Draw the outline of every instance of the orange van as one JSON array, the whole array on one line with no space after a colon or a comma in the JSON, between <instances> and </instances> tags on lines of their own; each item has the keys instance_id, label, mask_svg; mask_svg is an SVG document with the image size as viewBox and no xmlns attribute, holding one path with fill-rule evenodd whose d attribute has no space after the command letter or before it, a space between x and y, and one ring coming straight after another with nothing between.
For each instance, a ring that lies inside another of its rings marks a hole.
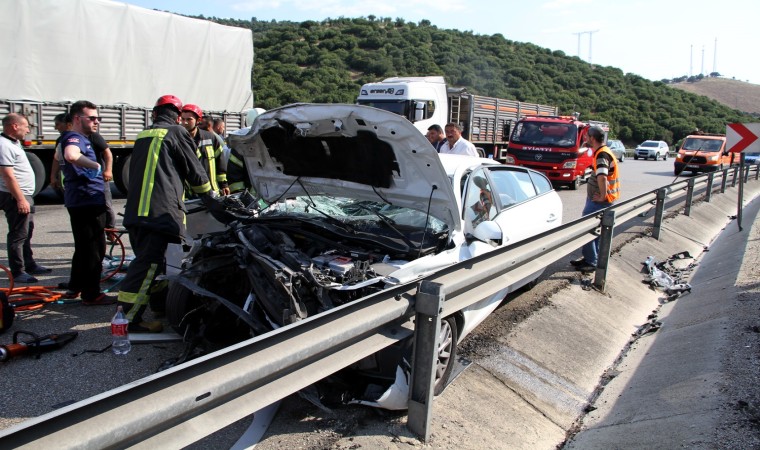
<instances>
[{"instance_id":1,"label":"orange van","mask_svg":"<svg viewBox=\"0 0 760 450\"><path fill-rule=\"evenodd\" d=\"M679 150L674 163L674 171L675 175L679 175L685 171L691 171L692 173L709 172L721 170L725 167L738 163L739 160L731 153L726 150L726 136L722 134L696 134L687 136L684 140Z\"/></svg>"}]
</instances>

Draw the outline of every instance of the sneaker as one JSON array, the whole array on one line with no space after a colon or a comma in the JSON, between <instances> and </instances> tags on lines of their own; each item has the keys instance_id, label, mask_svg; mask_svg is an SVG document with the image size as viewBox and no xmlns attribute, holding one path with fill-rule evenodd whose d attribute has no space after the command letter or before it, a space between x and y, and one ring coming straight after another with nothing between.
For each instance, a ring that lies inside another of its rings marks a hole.
<instances>
[{"instance_id":1,"label":"sneaker","mask_svg":"<svg viewBox=\"0 0 760 450\"><path fill-rule=\"evenodd\" d=\"M150 322L144 321L138 323L132 322L129 323L127 329L129 333L161 333L163 330L163 324L159 321L152 321Z\"/></svg>"},{"instance_id":2,"label":"sneaker","mask_svg":"<svg viewBox=\"0 0 760 450\"><path fill-rule=\"evenodd\" d=\"M581 267L579 266L587 265L585 258L579 258L581 259L572 260L571 259L570 264L575 267Z\"/></svg>"},{"instance_id":3,"label":"sneaker","mask_svg":"<svg viewBox=\"0 0 760 450\"><path fill-rule=\"evenodd\" d=\"M91 300L82 299L82 304L86 306L112 305L116 303L117 299L113 296L109 296L104 293L98 294L98 296Z\"/></svg>"},{"instance_id":4,"label":"sneaker","mask_svg":"<svg viewBox=\"0 0 760 450\"><path fill-rule=\"evenodd\" d=\"M26 270L27 273L35 275L42 274L51 273L53 269L43 266L39 265L35 265L33 268L29 269Z\"/></svg>"},{"instance_id":5,"label":"sneaker","mask_svg":"<svg viewBox=\"0 0 760 450\"><path fill-rule=\"evenodd\" d=\"M14 282L19 283L33 283L38 282L38 279L27 273L23 272L21 273L13 276L13 278Z\"/></svg>"},{"instance_id":6,"label":"sneaker","mask_svg":"<svg viewBox=\"0 0 760 450\"><path fill-rule=\"evenodd\" d=\"M594 265L588 264L588 263L584 261L584 264L575 267L576 270L585 273L592 272L596 270L596 266Z\"/></svg>"}]
</instances>

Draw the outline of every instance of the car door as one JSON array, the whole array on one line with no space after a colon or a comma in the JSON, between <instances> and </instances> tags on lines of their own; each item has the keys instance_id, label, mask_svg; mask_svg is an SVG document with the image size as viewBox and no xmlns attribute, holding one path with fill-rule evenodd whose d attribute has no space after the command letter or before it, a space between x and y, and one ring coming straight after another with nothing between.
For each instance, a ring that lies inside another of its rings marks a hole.
<instances>
[{"instance_id":1,"label":"car door","mask_svg":"<svg viewBox=\"0 0 760 450\"><path fill-rule=\"evenodd\" d=\"M493 200L493 209L489 211L489 219L497 223L503 232L502 246L515 243L560 225L562 220L562 207L560 198L553 189L549 180L542 174L522 168L509 166L485 166L473 172L468 182L465 200L465 228L473 229L477 224L467 218L467 210L478 211L485 207L476 205L481 198L490 196ZM481 186L485 178L490 195L483 195Z\"/></svg>"}]
</instances>

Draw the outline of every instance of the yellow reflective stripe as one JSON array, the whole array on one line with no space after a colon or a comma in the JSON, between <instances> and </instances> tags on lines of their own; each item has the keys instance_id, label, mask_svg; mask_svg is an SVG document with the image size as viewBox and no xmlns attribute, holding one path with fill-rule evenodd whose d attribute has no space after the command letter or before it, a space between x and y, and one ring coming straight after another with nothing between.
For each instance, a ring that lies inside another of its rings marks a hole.
<instances>
[{"instance_id":1,"label":"yellow reflective stripe","mask_svg":"<svg viewBox=\"0 0 760 450\"><path fill-rule=\"evenodd\" d=\"M124 299L122 299L122 292L119 293L119 301L123 301L127 303L132 303L133 307L126 313L126 318L131 322L134 318L140 307L148 304L149 298L149 291L157 270L157 264L151 264L142 283L138 292L136 293L125 293Z\"/></svg>"},{"instance_id":2,"label":"yellow reflective stripe","mask_svg":"<svg viewBox=\"0 0 760 450\"><path fill-rule=\"evenodd\" d=\"M227 182L227 177L226 173L221 173L217 175L217 182L222 183Z\"/></svg>"},{"instance_id":3,"label":"yellow reflective stripe","mask_svg":"<svg viewBox=\"0 0 760 450\"><path fill-rule=\"evenodd\" d=\"M235 192L236 191L245 189L245 184L241 181L242 182L238 182L232 183L228 186L231 192Z\"/></svg>"},{"instance_id":4,"label":"yellow reflective stripe","mask_svg":"<svg viewBox=\"0 0 760 450\"><path fill-rule=\"evenodd\" d=\"M234 155L232 154L230 154L229 161L230 162L242 168L244 165L243 161Z\"/></svg>"},{"instance_id":5,"label":"yellow reflective stripe","mask_svg":"<svg viewBox=\"0 0 760 450\"><path fill-rule=\"evenodd\" d=\"M159 155L163 140L168 132L167 129L158 128L143 131L138 134L137 139L148 138L152 139L147 156L143 175L141 191L140 193L137 213L138 217L148 217L150 210L150 203L152 192L155 182L155 174L158 164Z\"/></svg>"},{"instance_id":6,"label":"yellow reflective stripe","mask_svg":"<svg viewBox=\"0 0 760 450\"><path fill-rule=\"evenodd\" d=\"M192 191L197 194L203 194L211 191L211 184L208 182L204 184L199 186L191 186Z\"/></svg>"},{"instance_id":7,"label":"yellow reflective stripe","mask_svg":"<svg viewBox=\"0 0 760 450\"><path fill-rule=\"evenodd\" d=\"M212 190L217 191L219 190L217 183L216 176L216 168L214 154L214 150L212 146L209 145L205 146L206 156L208 160L209 170L209 179L211 183Z\"/></svg>"}]
</instances>

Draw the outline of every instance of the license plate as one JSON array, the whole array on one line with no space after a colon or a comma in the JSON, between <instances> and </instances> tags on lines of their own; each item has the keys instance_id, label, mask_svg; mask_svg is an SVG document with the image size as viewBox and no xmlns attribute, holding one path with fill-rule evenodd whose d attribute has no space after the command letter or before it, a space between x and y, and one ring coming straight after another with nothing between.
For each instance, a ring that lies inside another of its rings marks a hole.
<instances>
[{"instance_id":1,"label":"license plate","mask_svg":"<svg viewBox=\"0 0 760 450\"><path fill-rule=\"evenodd\" d=\"M687 164L686 167L689 168L700 168L700 166L695 164Z\"/></svg>"}]
</instances>

